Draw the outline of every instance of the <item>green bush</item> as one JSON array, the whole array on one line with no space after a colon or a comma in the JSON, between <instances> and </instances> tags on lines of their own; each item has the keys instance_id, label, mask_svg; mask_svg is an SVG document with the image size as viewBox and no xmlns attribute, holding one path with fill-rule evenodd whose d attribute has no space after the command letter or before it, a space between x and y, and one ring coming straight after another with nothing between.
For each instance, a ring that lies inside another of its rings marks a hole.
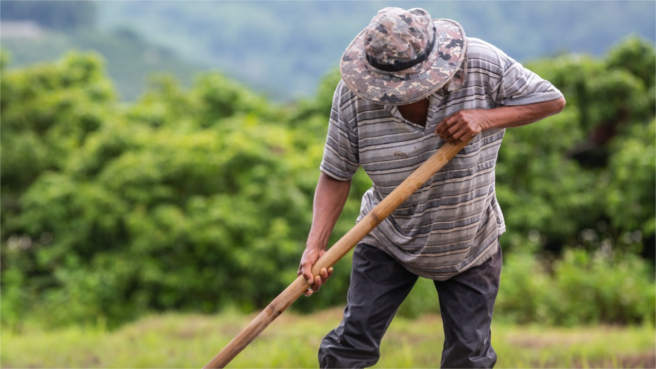
<instances>
[{"instance_id":1,"label":"green bush","mask_svg":"<svg viewBox=\"0 0 656 369\"><path fill-rule=\"evenodd\" d=\"M306 128L283 120L286 109L272 107L262 98L220 75L205 75L189 93L165 75L153 78L150 90L135 104L121 107L111 100L62 104L59 97L76 91L59 92L61 77L52 77L48 88L39 89L32 95L12 94L5 110L9 127L2 139L21 137L3 148L11 159L22 154L16 150L16 142L34 137L46 160L58 159L44 168L29 167L23 158L3 168L3 184L14 197L2 204L14 206L15 216L3 224L5 237L2 248L3 296L3 322L14 324L34 316L50 326L104 319L112 326L151 311L180 310L211 312L231 305L248 312L264 306L296 277L295 273L311 222L311 205L323 148L323 138L306 134ZM349 266L348 258L337 265L332 289L297 304L296 309L310 310L337 304L348 285ZM354 180L354 191L332 241L351 227L358 212L360 196L369 183L362 172ZM77 122L66 112L84 107L102 112L95 124L78 136L70 135ZM10 72L3 82L3 90L22 91L29 88L27 79L40 75L32 70ZM70 55L55 74L78 76L77 65L94 65L96 58ZM45 118L22 118L36 101ZM55 131L61 136L53 136L53 147L42 142L41 132ZM23 181L12 180L27 167L34 173ZM58 143L67 141L69 150L55 156ZM87 75L105 82L95 66ZM311 111L306 117L316 125L321 118ZM37 73L52 67L38 66Z\"/></svg>"},{"instance_id":2,"label":"green bush","mask_svg":"<svg viewBox=\"0 0 656 369\"><path fill-rule=\"evenodd\" d=\"M656 307L656 285L654 281L654 269L648 262L630 253L626 253L614 255L602 252L589 252L582 249L567 249L564 254L563 258L549 263L545 260L540 260L530 253L517 252L504 255L504 261L501 277L500 288L495 307L495 319L521 324L534 323L553 325L567 325L611 323L616 324L652 324ZM400 308L398 314L405 317L416 317L422 314L434 314L439 312L439 301L432 281L421 278Z\"/></svg>"},{"instance_id":3,"label":"green bush","mask_svg":"<svg viewBox=\"0 0 656 369\"><path fill-rule=\"evenodd\" d=\"M506 257L503 270L500 290L496 306L495 314L503 319L519 323L528 323L533 322L564 325L610 323L629 324L652 322L656 306L656 293L653 275L654 269L649 263L630 253L608 254L601 251L591 253L581 249L570 249L565 252L562 260L554 261L552 273L545 270L545 266L530 255L518 253Z\"/></svg>"},{"instance_id":4,"label":"green bush","mask_svg":"<svg viewBox=\"0 0 656 369\"><path fill-rule=\"evenodd\" d=\"M106 320L111 327L151 311L179 310L210 313L231 306L246 311L262 308L294 279L311 220L313 198L324 143L329 102L339 75L329 74L315 99L308 99L295 106L278 107L227 78L214 74L202 75L188 92L167 76L154 76L149 91L135 104L120 105L96 55L69 54L59 63L9 71L2 69L0 115L2 122L2 224L1 257L3 324L17 324L33 319L50 326ZM646 263L634 255L653 244L654 226L654 139L656 123L649 98L654 92L653 80L644 71L649 58L624 67L617 59L643 49L653 54L653 46L631 39L613 51L607 61L569 55L536 62L533 68L564 91L569 102L565 111L540 123L508 131L497 168L497 195L506 216L508 233L502 237L506 259L498 308L499 314L515 321L566 324L602 322L637 323L654 312L653 283ZM319 295L297 301L293 308L307 312L343 303L349 280L349 258L335 266L335 275ZM354 178L349 198L331 239L331 244L355 224L362 194L372 184L362 170ZM431 281L421 281L401 309L401 315L412 316L439 309ZM548 256L571 247L547 274L535 255Z\"/></svg>"},{"instance_id":5,"label":"green bush","mask_svg":"<svg viewBox=\"0 0 656 369\"><path fill-rule=\"evenodd\" d=\"M656 149L654 145L654 139L656 135L656 120L652 119L648 125L632 125L625 135L617 138L612 144L614 154L609 162L608 172L604 174L599 182L597 192L605 194L604 201L605 212L618 233L634 233L641 238L654 237L656 222L654 208L656 201L656 194L654 190L656 186ZM645 247L653 247L653 245L645 245Z\"/></svg>"}]
</instances>

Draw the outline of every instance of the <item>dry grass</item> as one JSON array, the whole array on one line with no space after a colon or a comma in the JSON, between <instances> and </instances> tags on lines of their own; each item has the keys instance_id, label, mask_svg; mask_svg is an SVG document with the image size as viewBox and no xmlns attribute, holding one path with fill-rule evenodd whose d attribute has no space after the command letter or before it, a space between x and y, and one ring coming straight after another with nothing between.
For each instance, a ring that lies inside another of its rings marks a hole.
<instances>
[{"instance_id":1,"label":"dry grass","mask_svg":"<svg viewBox=\"0 0 656 369\"><path fill-rule=\"evenodd\" d=\"M7 329L2 330L1 363L2 368L30 367L127 368L148 368L201 367L248 323L253 316L226 313L214 316L171 314L148 317L110 333L101 327L72 327L55 331L44 331L33 328L18 333ZM654 326L632 327L614 327L606 326L563 328L493 324L493 344L499 356L497 367L558 368L622 367L633 368L656 368L655 334ZM230 367L317 367L316 352L322 337L340 321L342 309L333 309L310 315L284 314L234 360ZM431 315L412 320L395 318L381 346L382 357L377 367L438 367L443 339L442 325L439 317Z\"/></svg>"}]
</instances>

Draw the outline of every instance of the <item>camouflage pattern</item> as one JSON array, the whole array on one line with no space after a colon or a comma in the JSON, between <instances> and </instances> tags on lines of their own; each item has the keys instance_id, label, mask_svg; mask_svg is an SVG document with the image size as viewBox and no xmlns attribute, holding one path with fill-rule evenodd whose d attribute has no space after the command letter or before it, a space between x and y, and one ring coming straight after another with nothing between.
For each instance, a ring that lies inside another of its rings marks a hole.
<instances>
[{"instance_id":1,"label":"camouflage pattern","mask_svg":"<svg viewBox=\"0 0 656 369\"><path fill-rule=\"evenodd\" d=\"M399 105L411 103L425 98L450 82L446 90L453 91L463 85L466 71L464 63L467 41L464 31L457 22L447 19L432 19L424 9L414 8L407 11L399 8L384 8L375 16L367 27L356 36L343 55L340 64L340 70L343 81L358 96L382 104ZM400 71L389 72L378 69L369 64L366 57L367 54L377 62L383 64L392 64L396 61L406 62L414 59L424 51L434 36L436 38L434 46L429 56L423 62Z\"/></svg>"}]
</instances>

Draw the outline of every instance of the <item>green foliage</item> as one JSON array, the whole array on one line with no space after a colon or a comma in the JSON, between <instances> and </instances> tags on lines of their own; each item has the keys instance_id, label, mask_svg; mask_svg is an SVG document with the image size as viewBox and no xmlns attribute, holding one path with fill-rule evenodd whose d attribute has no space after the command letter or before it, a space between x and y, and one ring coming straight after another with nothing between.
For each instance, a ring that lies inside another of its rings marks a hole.
<instances>
[{"instance_id":1,"label":"green foliage","mask_svg":"<svg viewBox=\"0 0 656 369\"><path fill-rule=\"evenodd\" d=\"M14 21L34 21L40 25L47 28L62 29L69 29L90 28L95 26L96 16L96 3L87 0L69 1L25 1L12 0L8 1L3 1L0 19Z\"/></svg>"},{"instance_id":2,"label":"green foliage","mask_svg":"<svg viewBox=\"0 0 656 369\"><path fill-rule=\"evenodd\" d=\"M616 139L611 146L615 153L610 160L607 173L602 177L598 187L600 192L605 190L606 195L604 199L605 211L611 222L618 230L624 232L637 232L642 233L642 237L649 237L654 235L656 221L654 211L656 180L654 173L656 173L656 153L654 145L654 137L656 137L656 120L652 120L648 125L633 125L628 129L626 134ZM654 245L644 245L649 248Z\"/></svg>"},{"instance_id":3,"label":"green foliage","mask_svg":"<svg viewBox=\"0 0 656 369\"><path fill-rule=\"evenodd\" d=\"M529 67L544 78L555 84L566 96L567 106L562 113L538 123L508 131L499 155L497 170L497 194L508 224L508 234L501 239L506 247L519 248L528 243L529 234L540 241L539 245L557 253L563 246L581 245L581 232L587 229L598 229L614 240L619 240L625 232L641 232L645 237L624 245L631 248L653 234L655 206L654 195L654 102L653 68L655 61L653 46L637 38L629 38L609 54L608 60L596 60L585 56L565 55L532 63ZM632 57L637 51L644 50L645 57ZM652 68L652 74L645 73L646 68ZM652 238L647 247L654 247ZM614 246L621 246L622 242L614 242ZM620 63L625 58L629 63Z\"/></svg>"},{"instance_id":4,"label":"green foliage","mask_svg":"<svg viewBox=\"0 0 656 369\"><path fill-rule=\"evenodd\" d=\"M10 56L9 56L7 51L5 50L0 49L0 71L3 71L6 67L6 65L10 59Z\"/></svg>"},{"instance_id":5,"label":"green foliage","mask_svg":"<svg viewBox=\"0 0 656 369\"><path fill-rule=\"evenodd\" d=\"M654 270L647 262L630 253L613 255L600 252L590 253L580 249L565 252L563 259L555 262L551 275L531 254L517 253L506 256L502 274L501 286L495 309L496 316L519 323L537 322L544 324L575 325L581 324L653 322L653 315L656 308L656 294L653 277Z\"/></svg>"},{"instance_id":6,"label":"green foliage","mask_svg":"<svg viewBox=\"0 0 656 369\"><path fill-rule=\"evenodd\" d=\"M3 308L16 313L3 316L3 320L19 320L27 313L46 317L45 324L56 325L77 321L90 322L105 316L110 325L136 317L150 310L192 310L206 312L233 305L247 311L261 307L295 278L295 271L311 220L311 203L323 147L320 137L307 137L304 130L286 128L282 112L268 105L265 100L219 74L200 76L193 90L185 93L168 76L154 77L151 89L138 103L120 108L108 97L99 101L93 91L99 77L95 68L79 68L93 64L94 58L72 55L56 69L42 71L43 67L8 73L3 82L3 96L9 96L2 118L6 125L2 147L15 162L3 167L3 195L15 195L2 205L15 207L10 221L4 222L3 271L10 285L3 289ZM337 302L348 281L349 266L341 264L336 275L338 290L314 299L313 308ZM41 150L42 166L16 148L32 145ZM86 100L74 102L76 83L86 80ZM102 113L93 126L79 108ZM355 219L354 205L346 212Z\"/></svg>"},{"instance_id":7,"label":"green foliage","mask_svg":"<svg viewBox=\"0 0 656 369\"><path fill-rule=\"evenodd\" d=\"M521 324L534 323L550 325L571 325L608 323L619 324L653 324L654 314L656 310L656 291L654 283L654 268L649 262L631 253L612 254L605 251L589 252L583 249L570 249L565 252L562 259L549 262L537 258L529 252L504 253L504 263L501 276L500 288L495 307L495 317L501 320ZM432 281L420 278L417 284L400 308L398 314L405 317L415 318L423 314L433 314L439 312L437 295Z\"/></svg>"},{"instance_id":8,"label":"green foliage","mask_svg":"<svg viewBox=\"0 0 656 369\"><path fill-rule=\"evenodd\" d=\"M619 44L610 51L607 60L607 65L611 68L625 69L642 81L647 86L654 86L656 63L656 54L655 50L649 43L642 41L637 37L632 37Z\"/></svg>"},{"instance_id":9,"label":"green foliage","mask_svg":"<svg viewBox=\"0 0 656 369\"><path fill-rule=\"evenodd\" d=\"M439 302L437 292L433 281L425 278L419 278L417 282L410 293L403 302L397 311L397 315L407 318L417 318L424 314L436 314L440 312Z\"/></svg>"},{"instance_id":10,"label":"green foliage","mask_svg":"<svg viewBox=\"0 0 656 369\"><path fill-rule=\"evenodd\" d=\"M191 85L193 80L192 75L202 69L192 63L183 61L170 50L150 43L128 28L123 27L110 32L102 32L92 29L62 31L50 30L37 37L29 39L15 38L3 38L2 47L12 52L12 58L9 68L16 68L28 66L46 61L50 62L60 58L71 50L92 51L103 56L108 73L116 87L117 93L123 101L134 101L144 92L147 82L147 76L165 71L173 75L185 85ZM74 5L80 2L66 2ZM36 3L36 1L30 1L26 3Z\"/></svg>"},{"instance_id":11,"label":"green foliage","mask_svg":"<svg viewBox=\"0 0 656 369\"><path fill-rule=\"evenodd\" d=\"M319 173L332 92L340 76L334 71L326 77L315 99L304 100L296 106L278 107L235 82L217 74L201 75L190 90L185 90L168 75L153 76L148 91L135 103L119 105L98 56L71 53L59 62L16 70L2 69L0 115L2 122L2 323L19 326L34 318L47 326L106 321L111 327L150 312L167 310L209 312L232 307L246 312L263 307L294 279L310 225L314 190ZM637 323L654 312L653 283L646 263L632 254L654 246L654 145L653 80L646 77L644 65L616 63L637 50L652 50L652 46L631 38L603 61L567 55L534 63L533 68L564 91L569 104L563 113L539 123L508 131L497 165L497 191L509 231L502 239L507 258L498 311L515 321L563 324L602 322ZM348 257L337 265L331 283L310 299L301 299L293 306L303 312L343 303L350 269ZM372 184L362 170L353 179L351 193L331 239L331 244L352 227L360 208L360 197ZM401 315L412 316L438 308L432 283L422 280L401 309ZM550 255L572 245L583 251L567 251L547 274L530 254Z\"/></svg>"},{"instance_id":12,"label":"green foliage","mask_svg":"<svg viewBox=\"0 0 656 369\"><path fill-rule=\"evenodd\" d=\"M536 124L508 131L499 154L499 161L496 169L497 177L497 196L504 212L504 216L508 226L508 234L501 238L513 247L522 247L531 231L538 230L552 238L559 244L565 241L583 225L593 224L598 213L590 213L590 205L597 201L596 194L587 190L594 184L594 175L584 171L577 162L566 157L567 150L584 139L584 130L571 123L579 121L575 109L570 108L558 115Z\"/></svg>"},{"instance_id":13,"label":"green foliage","mask_svg":"<svg viewBox=\"0 0 656 369\"><path fill-rule=\"evenodd\" d=\"M104 76L101 59L94 55L83 56L74 52L55 64L34 66L29 72L16 73L4 72L0 89L2 97L0 104L2 124L1 148L3 161L1 170L2 182L2 225L4 234L16 232L21 227L16 224L16 218L20 211L19 198L43 172L61 170L82 145L87 136L99 128L108 112L109 105L115 101L110 81Z\"/></svg>"}]
</instances>

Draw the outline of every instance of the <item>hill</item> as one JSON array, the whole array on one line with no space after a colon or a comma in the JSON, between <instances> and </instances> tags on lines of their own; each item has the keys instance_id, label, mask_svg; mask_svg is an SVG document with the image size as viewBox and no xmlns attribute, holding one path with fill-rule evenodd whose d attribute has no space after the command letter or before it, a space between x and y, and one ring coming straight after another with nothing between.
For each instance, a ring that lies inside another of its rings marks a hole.
<instances>
[{"instance_id":1,"label":"hill","mask_svg":"<svg viewBox=\"0 0 656 369\"><path fill-rule=\"evenodd\" d=\"M519 61L568 52L587 53L599 56L629 34L636 34L653 41L656 30L654 17L656 6L653 2L606 1L602 2L501 2L497 1L435 2L408 1L404 2L374 1L352 2L336 1L306 2L302 1L240 2L105 2L97 3L100 9L98 22L105 30L124 24L137 30L148 40L170 48L187 60L220 70L244 82L276 100L287 100L311 95L315 90L320 77L337 65L340 55L356 34L366 26L377 10L386 6L423 7L434 16L455 19L462 24L468 35L488 40Z\"/></svg>"},{"instance_id":2,"label":"hill","mask_svg":"<svg viewBox=\"0 0 656 369\"><path fill-rule=\"evenodd\" d=\"M143 92L149 76L155 73L169 73L173 75L185 86L191 85L193 75L203 69L190 62L181 60L173 51L166 47L154 45L129 28L121 27L108 32L104 32L93 29L75 30L41 29L33 38L2 38L2 48L10 52L9 68L17 68L37 63L59 59L70 50L93 51L103 56L107 68L107 72L115 85L121 100L133 101Z\"/></svg>"}]
</instances>

